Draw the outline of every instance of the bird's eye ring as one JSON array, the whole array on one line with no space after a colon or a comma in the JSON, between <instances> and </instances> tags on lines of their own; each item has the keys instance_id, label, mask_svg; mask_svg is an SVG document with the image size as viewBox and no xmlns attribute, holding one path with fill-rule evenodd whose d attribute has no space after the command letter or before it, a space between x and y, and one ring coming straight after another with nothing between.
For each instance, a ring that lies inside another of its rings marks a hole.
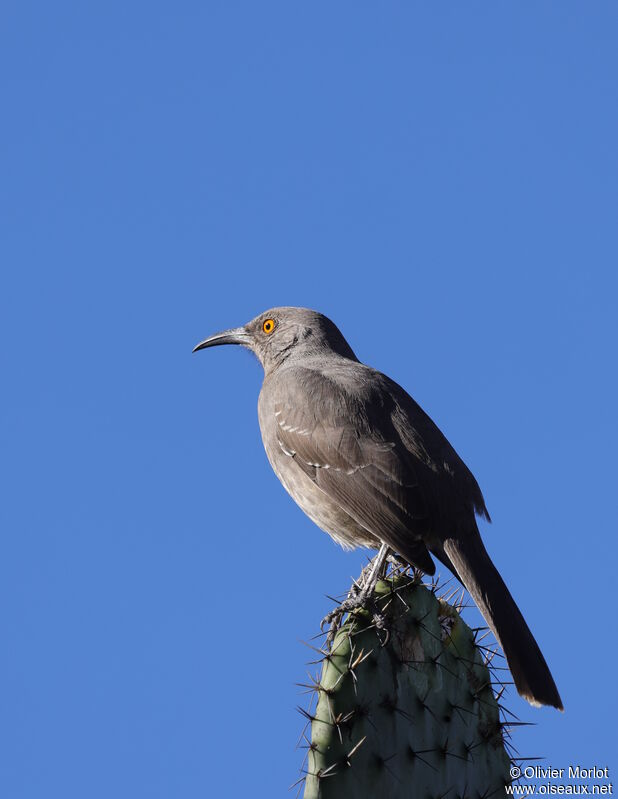
<instances>
[{"instance_id":1,"label":"bird's eye ring","mask_svg":"<svg viewBox=\"0 0 618 799\"><path fill-rule=\"evenodd\" d=\"M264 321L262 327L264 333L268 335L274 331L275 327L275 323L274 319L270 318Z\"/></svg>"}]
</instances>

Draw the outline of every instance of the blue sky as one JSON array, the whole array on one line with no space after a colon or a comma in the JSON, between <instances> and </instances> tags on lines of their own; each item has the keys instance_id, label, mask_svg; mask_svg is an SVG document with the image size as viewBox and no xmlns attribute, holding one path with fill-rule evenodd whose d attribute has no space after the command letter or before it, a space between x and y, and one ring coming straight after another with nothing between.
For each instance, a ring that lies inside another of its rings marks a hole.
<instances>
[{"instance_id":1,"label":"blue sky","mask_svg":"<svg viewBox=\"0 0 618 799\"><path fill-rule=\"evenodd\" d=\"M0 12L0 207L2 412L0 426L2 485L0 794L8 799L284 795L303 758L295 746L303 724L296 710L311 653L303 645L331 605L325 595L342 592L366 555L341 551L298 510L272 475L262 449L255 412L262 371L252 357L234 347L190 355L194 343L214 331L242 323L272 305L293 304L317 308L335 319L360 358L399 381L433 417L477 476L494 521L481 527L486 543L546 654L566 706L565 714L530 708L511 690L511 710L537 726L517 729L514 742L523 756L544 756L546 765L615 766L616 545L616 288L618 196L617 9L615 3L246 3L45 3L7 1Z\"/></svg>"}]
</instances>

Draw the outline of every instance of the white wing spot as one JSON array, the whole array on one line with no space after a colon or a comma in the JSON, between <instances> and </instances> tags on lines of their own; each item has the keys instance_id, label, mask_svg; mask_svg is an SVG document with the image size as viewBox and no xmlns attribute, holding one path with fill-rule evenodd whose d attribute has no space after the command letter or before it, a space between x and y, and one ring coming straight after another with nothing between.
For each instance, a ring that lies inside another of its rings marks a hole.
<instances>
[{"instance_id":1,"label":"white wing spot","mask_svg":"<svg viewBox=\"0 0 618 799\"><path fill-rule=\"evenodd\" d=\"M288 450L278 438L278 442L280 447L284 453L286 455L293 458L296 453L292 450Z\"/></svg>"}]
</instances>

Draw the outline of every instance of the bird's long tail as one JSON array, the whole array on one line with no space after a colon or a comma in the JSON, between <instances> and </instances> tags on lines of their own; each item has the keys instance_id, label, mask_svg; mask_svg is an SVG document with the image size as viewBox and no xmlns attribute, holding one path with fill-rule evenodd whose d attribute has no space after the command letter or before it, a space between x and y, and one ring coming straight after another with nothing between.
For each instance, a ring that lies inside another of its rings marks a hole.
<instances>
[{"instance_id":1,"label":"bird's long tail","mask_svg":"<svg viewBox=\"0 0 618 799\"><path fill-rule=\"evenodd\" d=\"M553 678L539 647L514 600L487 552L477 530L461 538L448 538L443 543L444 551L456 569L457 575L472 597L502 648L504 652L518 692L533 705L550 705L563 711L563 705Z\"/></svg>"}]
</instances>

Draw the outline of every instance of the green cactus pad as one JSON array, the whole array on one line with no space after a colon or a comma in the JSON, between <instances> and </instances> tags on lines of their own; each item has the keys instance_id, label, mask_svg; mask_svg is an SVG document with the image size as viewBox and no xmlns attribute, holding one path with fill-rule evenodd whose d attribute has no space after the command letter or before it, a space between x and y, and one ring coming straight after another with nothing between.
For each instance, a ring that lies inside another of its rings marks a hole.
<instances>
[{"instance_id":1,"label":"green cactus pad","mask_svg":"<svg viewBox=\"0 0 618 799\"><path fill-rule=\"evenodd\" d=\"M377 585L372 599L385 621L385 629L377 629L370 611L354 610L336 635L331 651L325 655L317 688L317 707L311 717L311 739L307 758L304 799L426 799L473 799L504 796L509 779L510 760L504 745L499 707L491 683L490 673L471 631L454 608L437 598L432 590L407 574L397 574Z\"/></svg>"}]
</instances>

